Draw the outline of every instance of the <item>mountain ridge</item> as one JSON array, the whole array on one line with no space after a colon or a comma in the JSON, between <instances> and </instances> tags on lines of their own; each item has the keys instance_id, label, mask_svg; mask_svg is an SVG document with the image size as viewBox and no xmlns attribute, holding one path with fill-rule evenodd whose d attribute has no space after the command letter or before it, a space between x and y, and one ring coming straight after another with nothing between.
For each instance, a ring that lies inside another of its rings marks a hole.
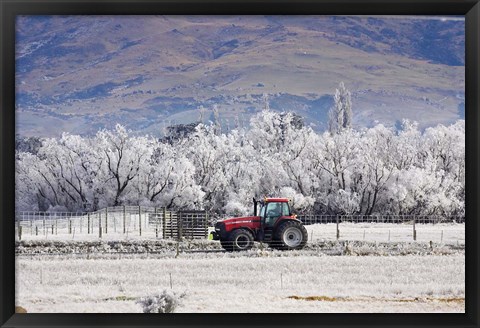
<instances>
[{"instance_id":1,"label":"mountain ridge","mask_svg":"<svg viewBox=\"0 0 480 328\"><path fill-rule=\"evenodd\" d=\"M89 135L101 128L112 128L117 121L134 130L161 135L165 125L191 122L199 119L198 108L203 106L208 112L217 104L223 126L233 126L235 118L242 118L246 125L250 116L263 107L262 95L268 93L272 110L291 110L305 117L307 124L320 131L326 129L326 115L332 103L332 95L341 80L352 92L354 123L360 127L380 122L393 126L403 118L418 121L421 127L451 123L461 117L464 92L464 22L460 20L424 19L390 19L359 17L293 16L221 16L217 17L195 16L127 17L105 16L54 16L42 17L24 16L19 18L17 26L16 72L17 90L17 131L24 135L53 136L65 131Z\"/></svg>"}]
</instances>

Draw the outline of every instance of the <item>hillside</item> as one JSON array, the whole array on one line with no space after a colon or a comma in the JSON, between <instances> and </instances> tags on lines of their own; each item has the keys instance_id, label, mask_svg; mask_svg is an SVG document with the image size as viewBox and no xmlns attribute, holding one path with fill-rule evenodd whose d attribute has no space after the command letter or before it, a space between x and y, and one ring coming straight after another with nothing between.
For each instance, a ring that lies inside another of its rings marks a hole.
<instances>
[{"instance_id":1,"label":"hillside","mask_svg":"<svg viewBox=\"0 0 480 328\"><path fill-rule=\"evenodd\" d=\"M224 129L247 124L251 115L263 107L262 94L269 94L270 108L276 110L291 110L305 117L307 123L319 132L325 129L327 113L332 103L332 95L341 80L352 92L354 124L359 127L372 125L378 122L393 126L404 118L418 121L422 127L451 122L463 117L464 87L464 20L457 18L441 19L376 17L268 16L123 16L25 16L17 20L17 68L17 133L27 136L57 136L63 131L88 135L103 127L111 128L117 121L138 132L161 135L167 125L192 122L200 119L199 106L206 108L202 118L205 122L213 119L212 108L217 104Z\"/></svg>"}]
</instances>

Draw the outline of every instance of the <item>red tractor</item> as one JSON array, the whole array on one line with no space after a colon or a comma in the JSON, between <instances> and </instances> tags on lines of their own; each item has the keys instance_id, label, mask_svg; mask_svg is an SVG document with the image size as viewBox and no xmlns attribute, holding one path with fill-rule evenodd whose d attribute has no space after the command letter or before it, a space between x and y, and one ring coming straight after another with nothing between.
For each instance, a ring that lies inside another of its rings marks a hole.
<instances>
[{"instance_id":1,"label":"red tractor","mask_svg":"<svg viewBox=\"0 0 480 328\"><path fill-rule=\"evenodd\" d=\"M249 217L232 218L219 221L215 224L215 230L211 239L215 240L219 240L223 248L228 251L239 251L248 250L252 248L254 241L258 241L268 244L270 247L283 250L294 250L301 249L305 246L308 237L307 232L301 221L292 214L287 198L266 198L262 201L253 200L254 204L254 215ZM257 216L257 206L260 205L260 209Z\"/></svg>"}]
</instances>

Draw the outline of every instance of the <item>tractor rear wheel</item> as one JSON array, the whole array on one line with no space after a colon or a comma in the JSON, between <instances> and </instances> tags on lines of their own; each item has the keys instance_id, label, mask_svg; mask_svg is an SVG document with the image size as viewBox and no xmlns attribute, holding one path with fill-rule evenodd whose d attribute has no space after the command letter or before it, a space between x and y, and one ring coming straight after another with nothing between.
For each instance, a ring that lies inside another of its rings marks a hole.
<instances>
[{"instance_id":1,"label":"tractor rear wheel","mask_svg":"<svg viewBox=\"0 0 480 328\"><path fill-rule=\"evenodd\" d=\"M223 248L228 251L245 251L250 249L253 247L254 239L252 233L245 229L238 229L231 232L227 240L220 242Z\"/></svg>"},{"instance_id":2,"label":"tractor rear wheel","mask_svg":"<svg viewBox=\"0 0 480 328\"><path fill-rule=\"evenodd\" d=\"M306 244L308 237L307 231L304 226L300 222L294 221L287 221L279 226L274 235L274 246L279 249L286 250L295 250L302 249Z\"/></svg>"}]
</instances>

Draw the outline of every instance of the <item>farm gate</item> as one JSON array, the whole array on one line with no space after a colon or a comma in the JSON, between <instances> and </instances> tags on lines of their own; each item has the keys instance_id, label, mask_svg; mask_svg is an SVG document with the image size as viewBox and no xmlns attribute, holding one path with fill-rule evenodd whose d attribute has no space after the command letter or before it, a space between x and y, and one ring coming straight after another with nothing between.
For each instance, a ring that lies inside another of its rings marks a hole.
<instances>
[{"instance_id":1,"label":"farm gate","mask_svg":"<svg viewBox=\"0 0 480 328\"><path fill-rule=\"evenodd\" d=\"M207 238L208 230L208 215L206 211L170 211L164 210L150 215L150 219L156 224L157 228L162 230L162 235L164 239L170 238L174 239L187 238L192 239L203 238Z\"/></svg>"}]
</instances>

